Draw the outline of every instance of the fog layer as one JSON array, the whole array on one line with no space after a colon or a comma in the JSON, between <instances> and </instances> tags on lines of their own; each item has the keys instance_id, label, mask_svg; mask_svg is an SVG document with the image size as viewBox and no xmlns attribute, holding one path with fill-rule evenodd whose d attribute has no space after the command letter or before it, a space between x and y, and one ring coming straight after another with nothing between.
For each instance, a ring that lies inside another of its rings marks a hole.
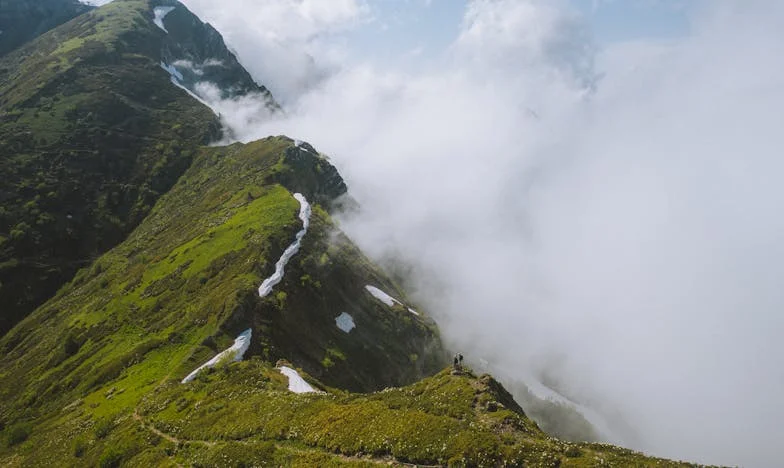
<instances>
[{"instance_id":1,"label":"fog layer","mask_svg":"<svg viewBox=\"0 0 784 468\"><path fill-rule=\"evenodd\" d=\"M469 4L459 38L424 71L386 70L344 61L345 50L329 37L335 30L369 18L369 6L357 0L232 1L186 0L186 4L221 29L256 78L283 96L288 116L264 123L252 118L227 118L244 141L279 133L308 141L334 159L363 211L343 220L343 227L372 257L402 259L414 266L410 277L419 304L436 316L448 344L472 359L492 362L505 376L541 380L608 419L607 439L658 455L713 463L770 466L780 459L778 443L784 439L784 340L784 216L780 215L784 192L784 6L781 2L716 0L702 5L686 38L668 41L642 41L597 48L584 22L563 2L527 0L476 0ZM243 116L253 113L248 103L220 103L222 113Z\"/></svg>"}]
</instances>

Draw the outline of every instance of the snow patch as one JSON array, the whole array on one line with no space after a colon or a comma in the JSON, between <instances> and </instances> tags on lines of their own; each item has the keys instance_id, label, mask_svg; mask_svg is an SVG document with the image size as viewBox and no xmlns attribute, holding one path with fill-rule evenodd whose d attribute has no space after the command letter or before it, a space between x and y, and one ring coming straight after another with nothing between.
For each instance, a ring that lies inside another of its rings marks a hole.
<instances>
[{"instance_id":1,"label":"snow patch","mask_svg":"<svg viewBox=\"0 0 784 468\"><path fill-rule=\"evenodd\" d=\"M402 303L381 290L375 287L370 285L366 285L366 290L377 299L388 306L393 307L396 303L402 305Z\"/></svg>"},{"instance_id":2,"label":"snow patch","mask_svg":"<svg viewBox=\"0 0 784 468\"><path fill-rule=\"evenodd\" d=\"M182 380L182 383L187 383L192 381L197 375L201 371L206 368L212 368L221 361L229 359L234 362L242 360L245 353L249 347L251 341L252 329L247 329L236 338L232 346L220 353L192 372Z\"/></svg>"},{"instance_id":3,"label":"snow patch","mask_svg":"<svg viewBox=\"0 0 784 468\"><path fill-rule=\"evenodd\" d=\"M346 333L349 333L352 329L356 327L356 326L351 315L345 312L344 312L335 319L337 327Z\"/></svg>"},{"instance_id":4,"label":"snow patch","mask_svg":"<svg viewBox=\"0 0 784 468\"><path fill-rule=\"evenodd\" d=\"M184 86L181 82L184 78L174 65L168 65L164 62L160 63L161 68L168 72L170 76L172 84L186 92L190 96L210 109L217 117L221 115L207 102L188 88Z\"/></svg>"},{"instance_id":5,"label":"snow patch","mask_svg":"<svg viewBox=\"0 0 784 468\"><path fill-rule=\"evenodd\" d=\"M183 80L184 79L183 75L179 72L175 66L166 64L165 62L161 61L160 65L162 69L163 69L169 73L172 78L172 79L176 79L178 82Z\"/></svg>"},{"instance_id":6,"label":"snow patch","mask_svg":"<svg viewBox=\"0 0 784 468\"><path fill-rule=\"evenodd\" d=\"M169 6L158 7L154 8L154 23L162 30L168 34L168 32L163 23L164 18L172 11L176 8L175 7Z\"/></svg>"},{"instance_id":7,"label":"snow patch","mask_svg":"<svg viewBox=\"0 0 784 468\"><path fill-rule=\"evenodd\" d=\"M394 298L378 288L370 285L366 285L365 289L378 300L390 307L394 307L395 304L398 304L402 306L407 308L409 312L417 316L421 315L412 308L404 306L406 305Z\"/></svg>"},{"instance_id":8,"label":"snow patch","mask_svg":"<svg viewBox=\"0 0 784 468\"><path fill-rule=\"evenodd\" d=\"M320 393L303 379L296 370L285 366L281 366L280 371L282 374L288 377L289 381L288 389L292 392L300 394L303 393Z\"/></svg>"},{"instance_id":9,"label":"snow patch","mask_svg":"<svg viewBox=\"0 0 784 468\"><path fill-rule=\"evenodd\" d=\"M265 297L271 292L273 287L278 284L282 280L285 270L285 266L294 255L299 251L302 239L305 235L309 226L309 222L312 210L310 205L302 194L297 193L293 196L300 204L300 208L299 217L302 222L303 227L296 235L295 241L286 249L281 257L276 264L275 271L269 278L265 279L259 287L258 292L260 297Z\"/></svg>"},{"instance_id":10,"label":"snow patch","mask_svg":"<svg viewBox=\"0 0 784 468\"><path fill-rule=\"evenodd\" d=\"M303 151L313 154L314 153L307 148L303 146L304 143L306 143L302 140L295 139L294 142L295 147L296 147Z\"/></svg>"}]
</instances>

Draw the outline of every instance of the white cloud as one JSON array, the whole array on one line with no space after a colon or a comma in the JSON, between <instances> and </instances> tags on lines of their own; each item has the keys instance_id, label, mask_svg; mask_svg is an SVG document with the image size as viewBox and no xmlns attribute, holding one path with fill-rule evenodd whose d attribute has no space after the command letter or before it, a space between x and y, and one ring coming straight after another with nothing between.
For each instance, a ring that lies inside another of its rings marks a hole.
<instances>
[{"instance_id":1,"label":"white cloud","mask_svg":"<svg viewBox=\"0 0 784 468\"><path fill-rule=\"evenodd\" d=\"M577 13L569 9L566 2L558 0L472 0L468 6L462 30L455 46L463 61L472 61L477 69L483 70L489 67L502 70L506 73L526 74L544 72L559 72L584 84L592 83L595 79L593 68L593 45L589 33Z\"/></svg>"},{"instance_id":2,"label":"white cloud","mask_svg":"<svg viewBox=\"0 0 784 468\"><path fill-rule=\"evenodd\" d=\"M784 218L780 217L784 103L784 4L722 0L705 4L689 37L665 43L624 44L602 51L594 66L594 48L580 20L562 4L542 1L475 0L469 6L461 34L447 55L425 72L414 74L357 66L339 68L288 104L289 118L267 123L234 124L243 139L281 133L307 140L332 156L364 210L358 217L343 220L345 229L375 258L401 257L415 264L416 299L437 315L446 339L470 357L486 357L509 376L544 375L565 393L603 414L612 427L614 440L661 455L706 462L766 466L777 463L784 416L783 319ZM299 64L256 52L251 42L271 32L257 29L268 20L230 19L238 10L224 9L227 38L254 73L278 67L294 74ZM320 23L328 31L361 17L361 9ZM234 104L223 112L242 116L245 107ZM286 35L307 15L299 14L284 29Z\"/></svg>"},{"instance_id":3,"label":"white cloud","mask_svg":"<svg viewBox=\"0 0 784 468\"><path fill-rule=\"evenodd\" d=\"M358 22L367 21L369 9L364 0L225 0L218 2L211 0L183 0L184 4L195 13L215 26L235 51L246 68L260 81L271 90L277 99L284 102L291 101L330 75L342 60L344 55L343 47L328 39Z\"/></svg>"}]
</instances>

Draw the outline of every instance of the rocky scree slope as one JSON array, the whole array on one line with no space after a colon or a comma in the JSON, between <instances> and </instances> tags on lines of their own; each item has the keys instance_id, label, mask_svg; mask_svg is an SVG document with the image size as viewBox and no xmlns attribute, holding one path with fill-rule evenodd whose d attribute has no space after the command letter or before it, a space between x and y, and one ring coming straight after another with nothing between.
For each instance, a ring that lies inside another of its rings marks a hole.
<instances>
[{"instance_id":1,"label":"rocky scree slope","mask_svg":"<svg viewBox=\"0 0 784 468\"><path fill-rule=\"evenodd\" d=\"M225 71L215 75L217 83L236 93L248 92L267 93L247 76L215 32L178 3L171 12L172 32L166 33L154 23L154 10L161 2L142 0L118 0L75 18L0 59L0 213L0 336L49 297L79 269L122 240L146 215L160 195L166 192L187 168L199 146L223 136L219 120L209 109L172 83L170 74L160 66L175 57L223 63Z\"/></svg>"}]
</instances>

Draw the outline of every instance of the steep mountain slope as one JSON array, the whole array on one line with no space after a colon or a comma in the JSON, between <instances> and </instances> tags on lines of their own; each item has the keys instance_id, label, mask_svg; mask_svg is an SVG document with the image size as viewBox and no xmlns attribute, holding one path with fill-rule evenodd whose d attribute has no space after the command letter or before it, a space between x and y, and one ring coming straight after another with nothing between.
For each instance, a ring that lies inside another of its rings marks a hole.
<instances>
[{"instance_id":1,"label":"steep mountain slope","mask_svg":"<svg viewBox=\"0 0 784 468\"><path fill-rule=\"evenodd\" d=\"M336 170L309 145L298 145L282 136L246 145L201 149L187 172L126 241L98 259L91 268L80 271L72 282L0 340L0 380L15 384L0 386L0 416L8 427L30 424L41 442L47 440L46 430L61 430L60 412L75 402L85 402L87 418L130 415L143 396L155 393L162 382L176 382L229 345L243 329L253 331L247 354L271 363L284 357L330 386L366 391L412 382L438 369L445 361L433 323L400 305L388 306L368 292L366 285L378 287L405 301L405 295L334 227L327 211L330 201L347 190ZM313 204L308 229L298 252L288 261L281 282L260 298L259 286L276 271L276 262L302 228L295 190ZM350 315L355 327L345 331L335 319L344 314Z\"/></svg>"},{"instance_id":2,"label":"steep mountain slope","mask_svg":"<svg viewBox=\"0 0 784 468\"><path fill-rule=\"evenodd\" d=\"M257 94L266 101L271 111L277 110L278 106L267 89L257 84L239 62L233 53L228 50L221 35L210 25L204 23L176 0L162 0L154 10L156 17L161 19L159 26L167 33L164 38L161 60L166 64L176 69L181 84L199 95L202 91L215 91L222 99L253 94ZM204 89L210 85L215 87L211 90Z\"/></svg>"},{"instance_id":3,"label":"steep mountain slope","mask_svg":"<svg viewBox=\"0 0 784 468\"><path fill-rule=\"evenodd\" d=\"M207 107L192 98L180 83L172 83L172 66L164 60L183 59L220 62L210 79L238 94L253 92L263 94L275 106L265 88L256 85L225 47L219 35L176 2L168 2L174 26L170 35L155 24L155 10L161 2L142 0L119 0L72 20L0 59L0 202L0 335L54 293L76 270L122 240L187 168L198 146L222 136L218 119ZM177 37L188 39L178 44Z\"/></svg>"},{"instance_id":4,"label":"steep mountain slope","mask_svg":"<svg viewBox=\"0 0 784 468\"><path fill-rule=\"evenodd\" d=\"M4 0L0 5L0 57L27 42L83 13L89 11L93 8L76 0Z\"/></svg>"}]
</instances>

